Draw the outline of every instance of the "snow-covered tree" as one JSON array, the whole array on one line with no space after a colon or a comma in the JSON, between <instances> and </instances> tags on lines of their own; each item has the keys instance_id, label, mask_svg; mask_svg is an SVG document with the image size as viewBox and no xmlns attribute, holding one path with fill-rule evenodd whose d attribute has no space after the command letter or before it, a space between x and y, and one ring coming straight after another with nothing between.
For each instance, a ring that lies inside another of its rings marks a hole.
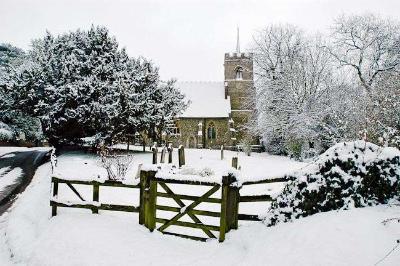
<instances>
[{"instance_id":1,"label":"snow-covered tree","mask_svg":"<svg viewBox=\"0 0 400 266\"><path fill-rule=\"evenodd\" d=\"M392 72L394 73L386 73L379 77L372 90L370 106L368 110L369 131L370 133L369 138L375 142L385 146L392 146L400 148L400 78L399 74Z\"/></svg>"},{"instance_id":2,"label":"snow-covered tree","mask_svg":"<svg viewBox=\"0 0 400 266\"><path fill-rule=\"evenodd\" d=\"M332 44L330 50L332 54L341 66L345 66L354 71L362 86L370 96L375 81L382 75L389 72L398 72L400 64L400 51L399 47L400 33L400 25L389 19L384 19L371 14L364 15L343 15L337 18L332 30Z\"/></svg>"},{"instance_id":3,"label":"snow-covered tree","mask_svg":"<svg viewBox=\"0 0 400 266\"><path fill-rule=\"evenodd\" d=\"M256 85L257 89L256 104L258 113L256 129L266 142L267 149L273 152L292 154L297 157L301 156L301 147L308 142L312 142L320 138L328 128L326 117L330 110L330 95L337 87L336 77L333 73L331 56L324 47L324 42L320 36L308 37L299 29L290 25L269 26L257 35L255 39L255 47L253 51L255 55L256 71L257 78Z\"/></svg>"},{"instance_id":4,"label":"snow-covered tree","mask_svg":"<svg viewBox=\"0 0 400 266\"><path fill-rule=\"evenodd\" d=\"M165 132L165 125L173 120L173 119L187 108L188 104L183 95L175 86L175 80L168 80L170 81L160 83L159 89L161 98L159 98L160 107L158 115L154 116L153 122L155 126L155 131L157 135L156 139L160 142L161 138L161 134Z\"/></svg>"},{"instance_id":5,"label":"snow-covered tree","mask_svg":"<svg viewBox=\"0 0 400 266\"><path fill-rule=\"evenodd\" d=\"M34 41L29 56L30 61L14 71L8 86L12 89L13 97L18 101L18 107L26 113L40 118L44 132L51 143L56 144L66 141L74 141L81 138L96 135L109 141L129 133L133 133L150 128L152 119L164 111L160 104L154 105L159 85L158 69L150 62L142 58L136 59L130 58L124 49L119 49L116 39L110 35L108 30L104 27L93 27L87 31L79 30L63 34L55 37L48 32L44 38Z\"/></svg>"},{"instance_id":6,"label":"snow-covered tree","mask_svg":"<svg viewBox=\"0 0 400 266\"><path fill-rule=\"evenodd\" d=\"M398 98L400 65L400 27L397 22L372 15L340 16L332 28L332 34L328 37L308 36L295 26L287 25L269 26L255 36L254 46L257 94L255 98L257 111L255 132L263 137L267 150L279 153L289 153L299 156L304 145L315 140L322 145L322 150L337 142L353 140L362 137L375 143L398 146L399 132L399 102Z\"/></svg>"},{"instance_id":7,"label":"snow-covered tree","mask_svg":"<svg viewBox=\"0 0 400 266\"><path fill-rule=\"evenodd\" d=\"M7 83L10 78L10 73L21 67L26 61L26 56L23 50L13 46L10 44L0 44L0 122L7 124L12 131L15 138L17 138L22 135L29 141L35 141L43 139L39 120L26 114L15 108L16 104L12 96L11 89L7 85Z\"/></svg>"},{"instance_id":8,"label":"snow-covered tree","mask_svg":"<svg viewBox=\"0 0 400 266\"><path fill-rule=\"evenodd\" d=\"M360 15L342 16L337 19L332 30L332 44L329 49L331 53L337 61L344 69L353 71L355 78L359 82L360 86L366 92L360 92L359 97L364 97L364 106L363 106L365 118L364 128L365 136L371 141L382 144L391 145L398 145L398 139L400 139L398 109L399 111L399 83L398 76L400 72L400 23L389 19L385 19L371 14L366 15Z\"/></svg>"}]
</instances>

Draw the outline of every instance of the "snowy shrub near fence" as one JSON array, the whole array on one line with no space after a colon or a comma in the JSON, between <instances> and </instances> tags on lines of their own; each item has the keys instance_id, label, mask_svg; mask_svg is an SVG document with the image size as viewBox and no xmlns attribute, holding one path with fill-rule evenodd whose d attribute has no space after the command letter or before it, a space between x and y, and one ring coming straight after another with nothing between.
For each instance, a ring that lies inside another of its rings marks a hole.
<instances>
[{"instance_id":1,"label":"snowy shrub near fence","mask_svg":"<svg viewBox=\"0 0 400 266\"><path fill-rule=\"evenodd\" d=\"M289 176L289 181L280 195L273 202L264 222L269 226L318 213L334 210L345 209L383 204L400 199L400 151L395 148L383 148L368 142L357 141L337 144L319 156L317 160L301 171Z\"/></svg>"},{"instance_id":2,"label":"snowy shrub near fence","mask_svg":"<svg viewBox=\"0 0 400 266\"><path fill-rule=\"evenodd\" d=\"M126 176L128 172L133 163L133 155L116 155L118 154L109 155L101 154L99 161L99 165L104 168L106 169L108 178L110 180L117 180L121 181L125 180Z\"/></svg>"}]
</instances>

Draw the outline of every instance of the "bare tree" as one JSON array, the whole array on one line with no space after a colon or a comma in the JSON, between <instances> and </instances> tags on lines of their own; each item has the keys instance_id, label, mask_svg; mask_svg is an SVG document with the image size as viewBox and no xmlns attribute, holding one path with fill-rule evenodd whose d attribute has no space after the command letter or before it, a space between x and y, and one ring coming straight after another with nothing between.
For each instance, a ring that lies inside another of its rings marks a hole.
<instances>
[{"instance_id":1,"label":"bare tree","mask_svg":"<svg viewBox=\"0 0 400 266\"><path fill-rule=\"evenodd\" d=\"M400 76L396 73L386 73L380 76L377 80L372 91L368 116L370 123L371 138L378 143L385 146L392 146L400 148Z\"/></svg>"},{"instance_id":2,"label":"bare tree","mask_svg":"<svg viewBox=\"0 0 400 266\"><path fill-rule=\"evenodd\" d=\"M343 15L336 19L335 23L332 29L332 45L329 49L331 53L342 66L346 66L352 68L355 72L362 86L370 96L372 92L372 86L379 76L386 72L399 71L400 59L399 49L400 31L399 24L391 20L380 18L371 14L357 15L347 16Z\"/></svg>"},{"instance_id":3,"label":"bare tree","mask_svg":"<svg viewBox=\"0 0 400 266\"><path fill-rule=\"evenodd\" d=\"M278 146L294 146L285 149L299 151L299 146L302 142L315 140L324 128L324 118L330 110L330 95L337 85L337 78L334 74L331 55L325 48L325 43L321 36L307 36L299 29L290 25L280 25L278 26L269 26L258 34L254 39L255 46L253 51L255 55L255 61L257 94L256 98L257 104L257 129L267 142L267 149L269 142L276 141Z\"/></svg>"}]
</instances>

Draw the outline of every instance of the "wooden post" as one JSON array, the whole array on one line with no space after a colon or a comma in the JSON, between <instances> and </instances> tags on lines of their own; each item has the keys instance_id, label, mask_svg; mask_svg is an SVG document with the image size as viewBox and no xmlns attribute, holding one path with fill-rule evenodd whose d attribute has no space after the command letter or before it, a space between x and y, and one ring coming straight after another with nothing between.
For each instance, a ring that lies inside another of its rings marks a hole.
<instances>
[{"instance_id":1,"label":"wooden post","mask_svg":"<svg viewBox=\"0 0 400 266\"><path fill-rule=\"evenodd\" d=\"M127 137L127 152L129 152L130 148L130 141L128 135Z\"/></svg>"},{"instance_id":2,"label":"wooden post","mask_svg":"<svg viewBox=\"0 0 400 266\"><path fill-rule=\"evenodd\" d=\"M99 202L99 185L96 181L94 184L93 182L93 202ZM92 213L97 214L98 214L98 208L97 206L93 207L92 212Z\"/></svg>"},{"instance_id":3,"label":"wooden post","mask_svg":"<svg viewBox=\"0 0 400 266\"><path fill-rule=\"evenodd\" d=\"M227 226L227 211L228 191L228 185L224 183L226 183L226 176L223 176L223 183L222 187L221 200L220 225L219 238L219 242L223 242L225 239L225 235L228 230L226 226Z\"/></svg>"},{"instance_id":4,"label":"wooden post","mask_svg":"<svg viewBox=\"0 0 400 266\"><path fill-rule=\"evenodd\" d=\"M237 180L232 174L227 176L223 176L222 185L221 210L220 223L219 242L223 242L225 239L225 234L232 229L238 229L238 217L239 195L239 188L233 185Z\"/></svg>"},{"instance_id":5,"label":"wooden post","mask_svg":"<svg viewBox=\"0 0 400 266\"><path fill-rule=\"evenodd\" d=\"M225 159L224 158L224 145L221 145L221 160Z\"/></svg>"},{"instance_id":6,"label":"wooden post","mask_svg":"<svg viewBox=\"0 0 400 266\"><path fill-rule=\"evenodd\" d=\"M158 147L154 146L152 148L153 157L152 158L152 164L157 164L157 148Z\"/></svg>"},{"instance_id":7,"label":"wooden post","mask_svg":"<svg viewBox=\"0 0 400 266\"><path fill-rule=\"evenodd\" d=\"M181 166L185 165L185 158L184 147L181 145L178 150L179 167L180 169L181 167Z\"/></svg>"},{"instance_id":8,"label":"wooden post","mask_svg":"<svg viewBox=\"0 0 400 266\"><path fill-rule=\"evenodd\" d=\"M156 227L156 211L157 191L157 182L155 179L155 172L150 172L149 174L150 184L148 196L148 202L146 211L147 227L152 233Z\"/></svg>"},{"instance_id":9,"label":"wooden post","mask_svg":"<svg viewBox=\"0 0 400 266\"><path fill-rule=\"evenodd\" d=\"M140 195L139 218L139 223L147 227L152 232L155 228L156 202L157 184L154 178L156 173L155 171L141 171L140 176Z\"/></svg>"},{"instance_id":10,"label":"wooden post","mask_svg":"<svg viewBox=\"0 0 400 266\"><path fill-rule=\"evenodd\" d=\"M228 212L227 210L228 231L232 229L238 229L238 222L239 206L240 196L239 189L240 189L237 185L235 176L229 175L230 180L230 184L228 188L228 201L227 206Z\"/></svg>"},{"instance_id":11,"label":"wooden post","mask_svg":"<svg viewBox=\"0 0 400 266\"><path fill-rule=\"evenodd\" d=\"M168 147L168 163L171 164L172 164L173 156L172 158L173 154L173 150L172 143L170 143Z\"/></svg>"},{"instance_id":12,"label":"wooden post","mask_svg":"<svg viewBox=\"0 0 400 266\"><path fill-rule=\"evenodd\" d=\"M236 169L238 169L238 157L232 157L232 167Z\"/></svg>"},{"instance_id":13,"label":"wooden post","mask_svg":"<svg viewBox=\"0 0 400 266\"><path fill-rule=\"evenodd\" d=\"M53 198L58 196L58 181L53 178L53 194L52 192ZM57 207L58 206L54 205L52 207L52 217L57 215Z\"/></svg>"},{"instance_id":14,"label":"wooden post","mask_svg":"<svg viewBox=\"0 0 400 266\"><path fill-rule=\"evenodd\" d=\"M145 207L147 199L145 197L146 192L149 188L148 173L149 172L141 170L140 173L140 184L139 209L139 224L144 225L145 225Z\"/></svg>"},{"instance_id":15,"label":"wooden post","mask_svg":"<svg viewBox=\"0 0 400 266\"><path fill-rule=\"evenodd\" d=\"M165 145L162 149L161 153L160 162L161 163L165 163L165 156L166 152L166 148Z\"/></svg>"}]
</instances>

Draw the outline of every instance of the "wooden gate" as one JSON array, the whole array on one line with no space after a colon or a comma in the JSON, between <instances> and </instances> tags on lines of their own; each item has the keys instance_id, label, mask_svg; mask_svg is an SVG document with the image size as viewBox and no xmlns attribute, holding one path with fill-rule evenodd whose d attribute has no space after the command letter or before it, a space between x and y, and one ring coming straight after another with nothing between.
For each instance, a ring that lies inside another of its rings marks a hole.
<instances>
[{"instance_id":1,"label":"wooden gate","mask_svg":"<svg viewBox=\"0 0 400 266\"><path fill-rule=\"evenodd\" d=\"M222 184L210 182L166 179L154 177L156 172L150 171L141 171L141 192L143 192L140 197L141 198L139 223L145 225L151 232L155 229L165 234L173 235L196 240L206 241L207 239L218 238L220 242L224 241L226 233L233 229L237 229L238 206L239 200L239 189L233 184L237 181L234 176L224 176ZM208 186L207 192L199 196L185 195L174 193L169 184L183 184L197 186ZM172 225L200 229L209 237L206 238L169 232L166 229ZM194 209L203 202L220 204L220 212ZM214 225L204 224L197 216L202 216L219 217L219 226ZM174 200L179 207L175 207L157 204L157 198L170 198ZM157 215L157 210L173 212L178 213L170 219L160 218ZM179 220L186 214L190 217L193 222L188 222ZM215 197L216 192L221 190L221 197ZM190 204L186 204L181 200L187 200L192 202ZM157 191L158 186L166 192ZM156 223L162 224L157 229ZM216 236L215 232L219 233Z\"/></svg>"}]
</instances>

